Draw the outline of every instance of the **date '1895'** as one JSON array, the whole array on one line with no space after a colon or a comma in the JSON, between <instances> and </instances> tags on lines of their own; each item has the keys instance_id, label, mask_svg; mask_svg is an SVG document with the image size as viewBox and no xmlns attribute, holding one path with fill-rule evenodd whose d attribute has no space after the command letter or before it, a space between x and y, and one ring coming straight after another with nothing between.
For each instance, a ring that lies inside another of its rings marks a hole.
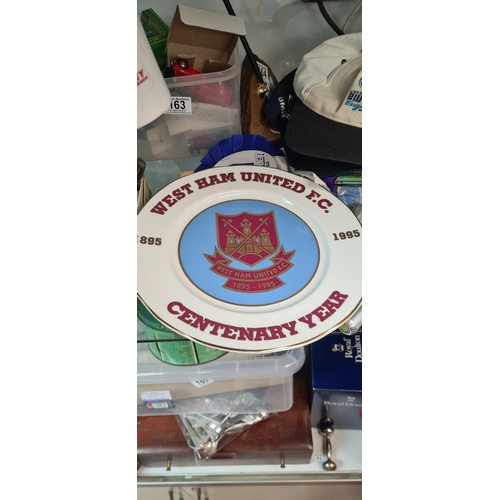
<instances>
[{"instance_id":1,"label":"date '1895'","mask_svg":"<svg viewBox=\"0 0 500 500\"><path fill-rule=\"evenodd\" d=\"M156 238L152 237L140 236L142 237L137 236L138 243L152 245L159 245L163 244L161 238Z\"/></svg>"}]
</instances>

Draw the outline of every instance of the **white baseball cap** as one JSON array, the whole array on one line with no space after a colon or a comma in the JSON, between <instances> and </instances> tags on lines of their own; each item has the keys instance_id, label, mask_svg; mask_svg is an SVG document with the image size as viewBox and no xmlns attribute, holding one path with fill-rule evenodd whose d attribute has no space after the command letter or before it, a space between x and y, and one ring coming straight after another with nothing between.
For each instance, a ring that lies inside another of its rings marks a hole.
<instances>
[{"instance_id":1,"label":"white baseball cap","mask_svg":"<svg viewBox=\"0 0 500 500\"><path fill-rule=\"evenodd\" d=\"M358 165L362 162L362 33L356 33L340 36L327 40L304 56L297 69L293 84L297 97L286 132L285 141L288 148L295 152L309 157Z\"/></svg>"}]
</instances>

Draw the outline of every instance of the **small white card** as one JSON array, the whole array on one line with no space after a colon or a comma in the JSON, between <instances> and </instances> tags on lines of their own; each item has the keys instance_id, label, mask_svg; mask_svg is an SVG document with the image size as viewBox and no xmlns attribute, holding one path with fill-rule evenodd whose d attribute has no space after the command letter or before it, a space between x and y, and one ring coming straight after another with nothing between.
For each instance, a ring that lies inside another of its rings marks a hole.
<instances>
[{"instance_id":1,"label":"small white card","mask_svg":"<svg viewBox=\"0 0 500 500\"><path fill-rule=\"evenodd\" d=\"M191 382L195 387L200 388L205 386L209 384L214 382L214 380L198 380L196 381L191 381Z\"/></svg>"},{"instance_id":2,"label":"small white card","mask_svg":"<svg viewBox=\"0 0 500 500\"><path fill-rule=\"evenodd\" d=\"M274 84L272 79L268 71L268 68L257 61L257 64L261 74L263 78L264 83L266 84L270 93L274 90Z\"/></svg>"},{"instance_id":3,"label":"small white card","mask_svg":"<svg viewBox=\"0 0 500 500\"><path fill-rule=\"evenodd\" d=\"M145 406L149 409L167 408L171 408L175 407L170 393L167 389L166 391L152 391L140 393L140 397Z\"/></svg>"},{"instance_id":4,"label":"small white card","mask_svg":"<svg viewBox=\"0 0 500 500\"><path fill-rule=\"evenodd\" d=\"M192 114L192 110L191 99L190 97L180 97L172 96L172 100L170 106L163 114Z\"/></svg>"}]
</instances>

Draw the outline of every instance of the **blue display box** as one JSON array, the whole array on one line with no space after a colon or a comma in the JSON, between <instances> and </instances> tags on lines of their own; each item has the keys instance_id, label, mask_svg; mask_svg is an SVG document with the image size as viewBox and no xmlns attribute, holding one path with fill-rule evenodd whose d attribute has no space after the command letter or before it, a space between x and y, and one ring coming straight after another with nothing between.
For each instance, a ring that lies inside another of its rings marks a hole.
<instances>
[{"instance_id":1,"label":"blue display box","mask_svg":"<svg viewBox=\"0 0 500 500\"><path fill-rule=\"evenodd\" d=\"M362 332L360 331L354 335L330 334L315 342L310 347L311 391L311 425L318 428L321 420L327 417L331 418L335 429L355 429L360 430L362 426Z\"/></svg>"}]
</instances>

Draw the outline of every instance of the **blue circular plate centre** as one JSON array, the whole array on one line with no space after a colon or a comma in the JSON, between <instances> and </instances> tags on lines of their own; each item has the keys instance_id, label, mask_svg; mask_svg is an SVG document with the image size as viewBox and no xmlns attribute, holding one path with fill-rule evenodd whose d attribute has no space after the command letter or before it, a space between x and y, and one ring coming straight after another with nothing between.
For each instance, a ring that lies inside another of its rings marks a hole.
<instances>
[{"instance_id":1,"label":"blue circular plate centre","mask_svg":"<svg viewBox=\"0 0 500 500\"><path fill-rule=\"evenodd\" d=\"M319 248L315 237L310 228L298 217L286 209L270 203L252 200L237 200L218 204L197 215L185 228L179 242L179 259L187 278L198 288L208 295L224 302L247 306L268 305L288 299L308 285L317 270L319 259Z\"/></svg>"}]
</instances>

